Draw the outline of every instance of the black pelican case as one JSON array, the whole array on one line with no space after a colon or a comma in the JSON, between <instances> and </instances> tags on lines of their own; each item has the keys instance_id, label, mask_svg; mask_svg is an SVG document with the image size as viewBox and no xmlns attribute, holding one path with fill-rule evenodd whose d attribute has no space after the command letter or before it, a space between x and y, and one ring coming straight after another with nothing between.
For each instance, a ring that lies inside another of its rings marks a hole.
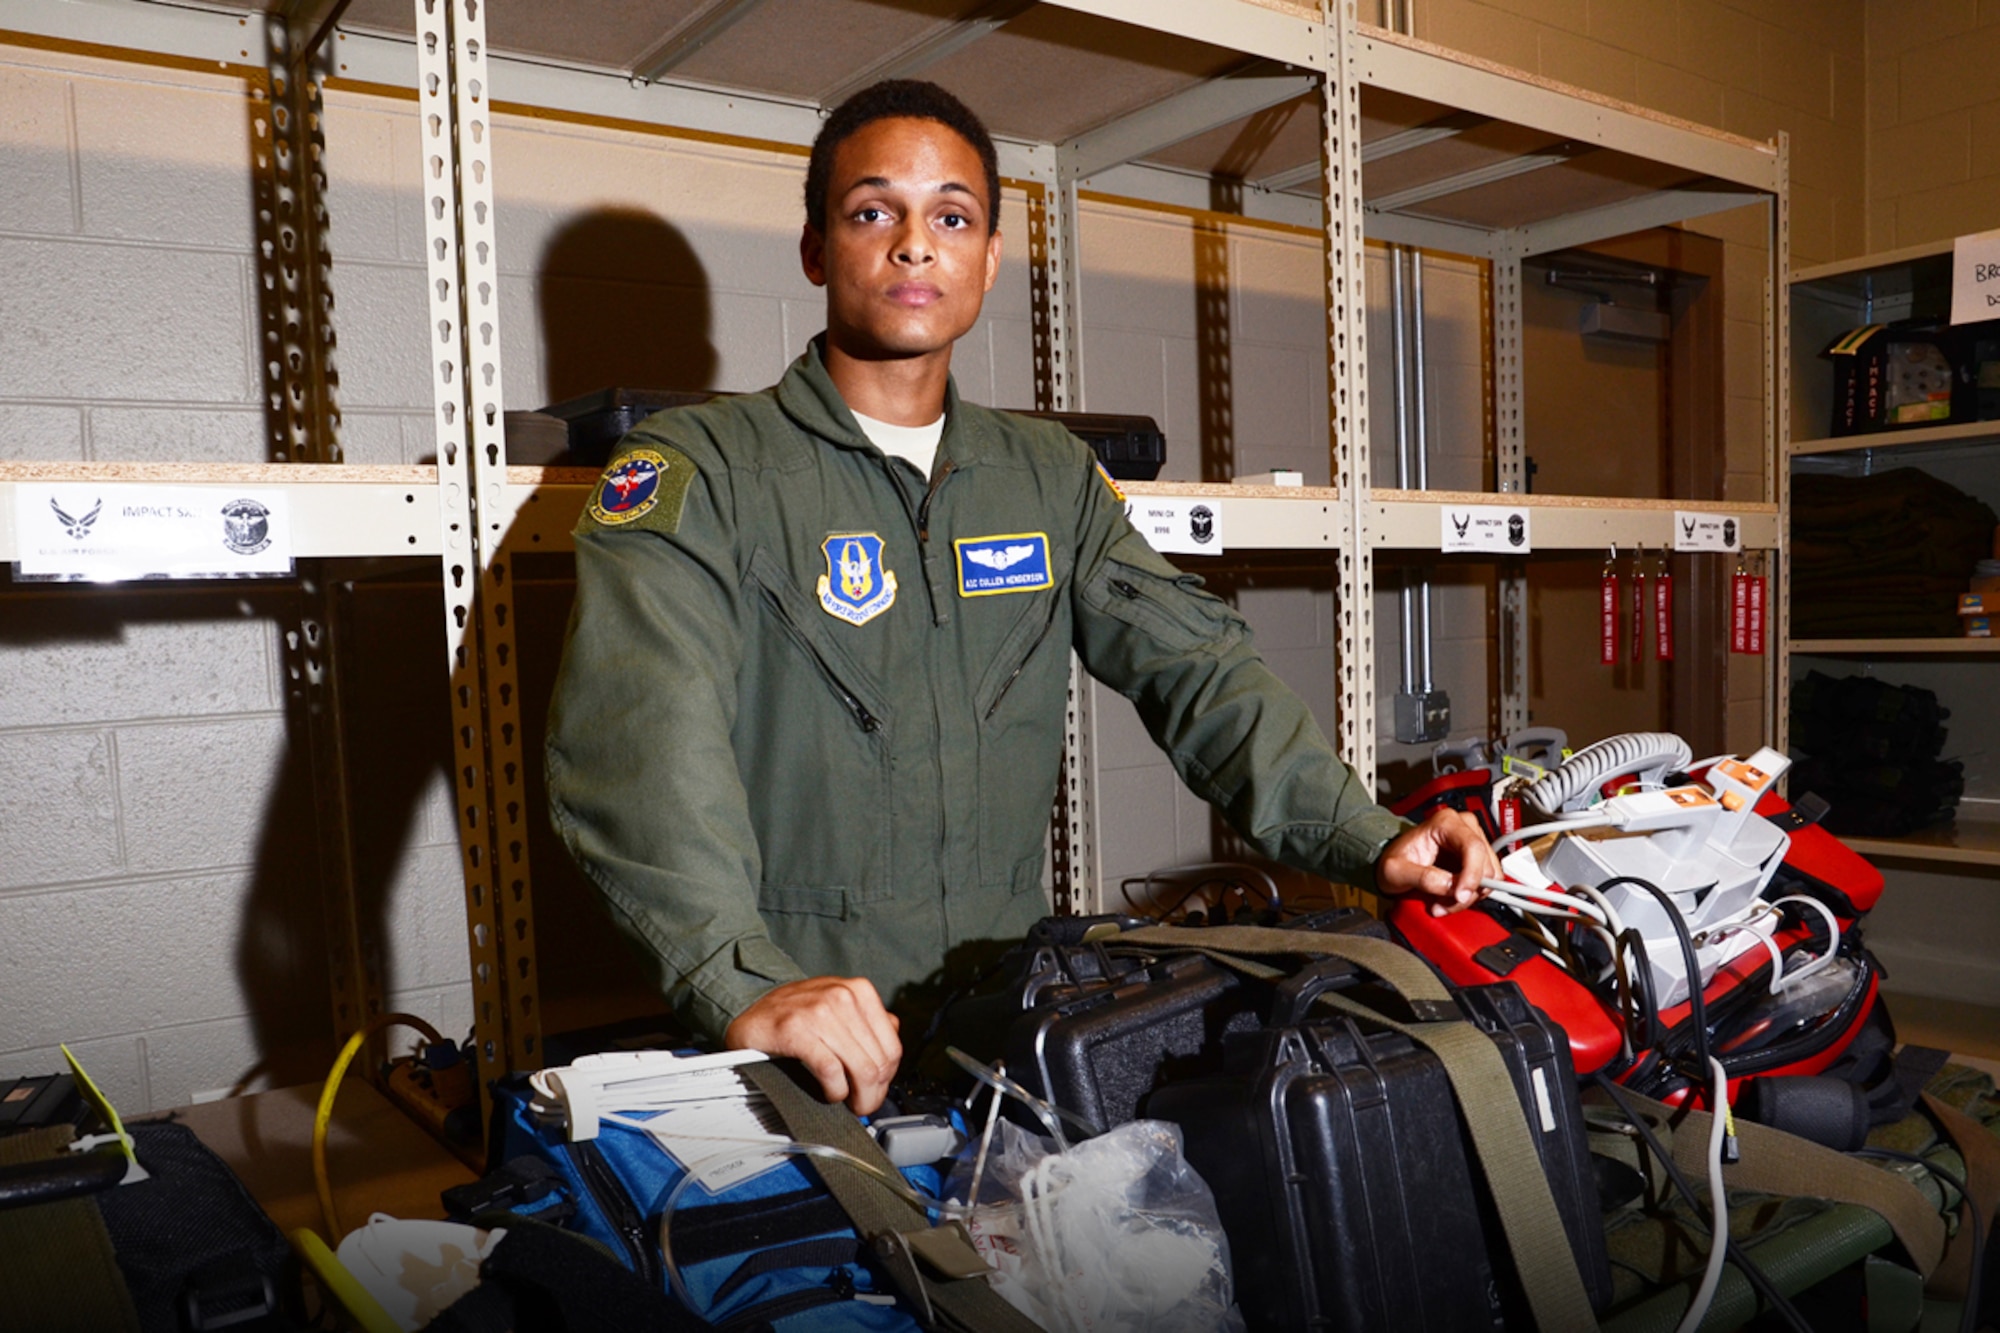
<instances>
[{"instance_id":1,"label":"black pelican case","mask_svg":"<svg viewBox=\"0 0 2000 1333\"><path fill-rule=\"evenodd\" d=\"M1264 1027L1272 991L1198 955L1134 955L1119 948L1116 934L1100 934L1086 943L1080 938L1092 920L1115 920L1126 926L1154 924L1134 918L1054 918L1037 926L1013 992L1014 1016L1007 1029L1003 1052L1009 1074L1037 1094L1104 1130L1137 1118L1148 1093L1176 1080L1221 1072L1226 1039ZM1387 928L1363 911L1336 909L1297 919L1286 928L1391 938Z\"/></svg>"},{"instance_id":2,"label":"black pelican case","mask_svg":"<svg viewBox=\"0 0 2000 1333\"><path fill-rule=\"evenodd\" d=\"M618 441L645 418L660 410L706 402L723 395L710 391L609 388L541 408L540 413L567 422L568 456L561 462L579 466L604 466ZM1120 480L1154 480L1165 462L1166 441L1159 427L1151 417L1118 414L1027 411L1017 414L1059 422L1088 444L1111 476Z\"/></svg>"},{"instance_id":3,"label":"black pelican case","mask_svg":"<svg viewBox=\"0 0 2000 1333\"><path fill-rule=\"evenodd\" d=\"M1347 1018L1305 1018L1316 994L1357 982L1351 968L1322 964L1282 990L1291 1014L1273 1014L1273 1026L1229 1038L1223 1075L1168 1084L1147 1098L1144 1113L1182 1126L1188 1159L1214 1191L1231 1249L1239 1304L1250 1330L1327 1330L1331 1333L1449 1333L1526 1328L1534 1326L1443 1066L1432 1054L1396 1032L1367 1030ZM1590 1299L1600 1311L1611 1297L1611 1276L1566 1035L1528 1004L1515 984L1501 983L1456 993L1466 1017L1495 1041L1511 1074Z\"/></svg>"}]
</instances>

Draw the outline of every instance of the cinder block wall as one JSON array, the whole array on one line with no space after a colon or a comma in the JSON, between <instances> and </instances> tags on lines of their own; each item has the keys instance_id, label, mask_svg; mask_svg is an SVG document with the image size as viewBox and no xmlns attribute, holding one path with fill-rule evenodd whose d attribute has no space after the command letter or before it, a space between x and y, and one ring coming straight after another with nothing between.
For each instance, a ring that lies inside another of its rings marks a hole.
<instances>
[{"instance_id":1,"label":"cinder block wall","mask_svg":"<svg viewBox=\"0 0 2000 1333\"><path fill-rule=\"evenodd\" d=\"M2000 227L2000 80L1994 74L1994 50L2000 46L2000 7L1988 0L1940 0L1919 4L1866 0L1868 251L1889 250Z\"/></svg>"},{"instance_id":2,"label":"cinder block wall","mask_svg":"<svg viewBox=\"0 0 2000 1333\"><path fill-rule=\"evenodd\" d=\"M1412 0L1416 36L1705 125L1761 140L1786 130L1792 142L1792 259L1798 267L1866 251L1863 128L1871 70L1862 0ZM1867 8L1902 14L1913 29L1923 23L1910 5L1891 0L1869 0Z\"/></svg>"}]
</instances>

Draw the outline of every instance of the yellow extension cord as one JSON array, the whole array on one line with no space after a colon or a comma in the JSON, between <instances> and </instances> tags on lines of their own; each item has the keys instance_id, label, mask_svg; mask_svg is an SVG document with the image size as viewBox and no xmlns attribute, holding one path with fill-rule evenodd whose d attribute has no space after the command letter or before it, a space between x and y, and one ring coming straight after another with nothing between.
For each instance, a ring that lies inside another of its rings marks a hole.
<instances>
[{"instance_id":1,"label":"yellow extension cord","mask_svg":"<svg viewBox=\"0 0 2000 1333\"><path fill-rule=\"evenodd\" d=\"M339 1261L323 1239L309 1228L301 1227L291 1232L290 1241L303 1262L331 1297L364 1333L402 1333L401 1326Z\"/></svg>"},{"instance_id":2,"label":"yellow extension cord","mask_svg":"<svg viewBox=\"0 0 2000 1333\"><path fill-rule=\"evenodd\" d=\"M311 1148L313 1174L324 1223L332 1245L337 1246L344 1235L337 1216L326 1161L326 1138L335 1100L345 1074L353 1060L370 1038L387 1027L399 1025L416 1029L431 1043L441 1043L445 1040L435 1028L421 1017L403 1013L387 1013L373 1018L349 1038L334 1064L324 1085L314 1119Z\"/></svg>"}]
</instances>

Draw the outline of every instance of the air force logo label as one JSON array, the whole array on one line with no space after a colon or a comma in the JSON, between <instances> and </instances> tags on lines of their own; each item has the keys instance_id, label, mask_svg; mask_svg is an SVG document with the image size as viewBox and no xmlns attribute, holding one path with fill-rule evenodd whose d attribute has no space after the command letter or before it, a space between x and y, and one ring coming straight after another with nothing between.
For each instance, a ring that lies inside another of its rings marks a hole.
<instances>
[{"instance_id":1,"label":"air force logo label","mask_svg":"<svg viewBox=\"0 0 2000 1333\"><path fill-rule=\"evenodd\" d=\"M827 536L822 547L828 571L818 579L817 592L821 606L828 614L854 625L865 624L893 605L897 591L897 575L883 567L883 540L875 533L846 533Z\"/></svg>"},{"instance_id":2,"label":"air force logo label","mask_svg":"<svg viewBox=\"0 0 2000 1333\"><path fill-rule=\"evenodd\" d=\"M954 542L958 563L961 597L970 597L1041 590L1054 586L1048 540L1044 532L959 539Z\"/></svg>"}]
</instances>

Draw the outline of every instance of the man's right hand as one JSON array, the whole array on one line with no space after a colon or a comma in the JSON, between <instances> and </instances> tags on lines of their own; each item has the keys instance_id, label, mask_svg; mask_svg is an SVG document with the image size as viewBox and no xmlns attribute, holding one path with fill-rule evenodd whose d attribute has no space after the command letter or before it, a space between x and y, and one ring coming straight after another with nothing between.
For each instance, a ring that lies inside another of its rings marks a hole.
<instances>
[{"instance_id":1,"label":"man's right hand","mask_svg":"<svg viewBox=\"0 0 2000 1333\"><path fill-rule=\"evenodd\" d=\"M873 984L864 978L842 978L822 976L775 986L733 1019L723 1038L730 1049L749 1049L800 1060L818 1080L828 1101L845 1103L858 1115L871 1114L882 1105L901 1058L898 1018L886 1010Z\"/></svg>"}]
</instances>

